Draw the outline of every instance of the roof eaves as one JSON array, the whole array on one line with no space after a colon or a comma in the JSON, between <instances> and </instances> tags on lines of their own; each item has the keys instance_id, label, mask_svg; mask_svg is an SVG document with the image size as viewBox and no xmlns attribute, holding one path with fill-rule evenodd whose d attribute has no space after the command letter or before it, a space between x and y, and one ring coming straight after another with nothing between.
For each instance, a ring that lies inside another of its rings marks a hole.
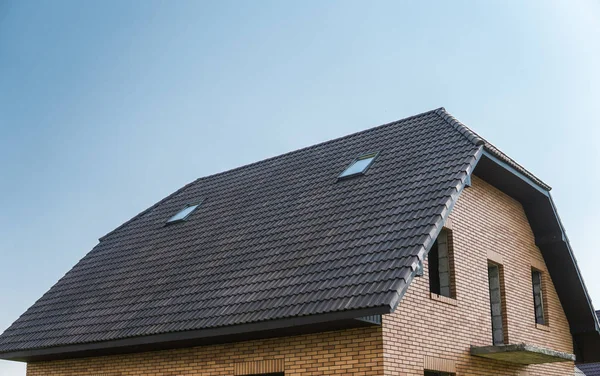
<instances>
[{"instance_id":1,"label":"roof eaves","mask_svg":"<svg viewBox=\"0 0 600 376\"><path fill-rule=\"evenodd\" d=\"M525 175L533 181L538 185L547 191L551 191L551 186L545 183L515 161L502 152L492 144L486 141L485 147L487 151L488 151L514 168Z\"/></svg>"},{"instance_id":2,"label":"roof eaves","mask_svg":"<svg viewBox=\"0 0 600 376\"><path fill-rule=\"evenodd\" d=\"M494 163L531 187L537 192L545 197L547 201L536 199L535 200L527 199L530 201L535 201L537 206L547 203L552 211L553 215L546 216L548 220L555 219L561 235L556 237L564 244L572 265L579 281L586 304L594 320L594 332L600 333L600 324L598 314L599 311L594 311L590 296L582 276L564 227L557 210L551 194L548 190L543 189L535 182L531 178L504 161L486 149L483 155ZM572 334L581 334L590 330L581 330L581 325L574 329L573 324L579 321L570 319L570 315L567 311L567 316L570 320ZM544 243L540 243L536 242L545 258L548 257L544 249ZM529 205L527 210L534 210L533 206ZM550 251L549 255L556 255L556 252ZM557 273L557 270L553 271L549 270L551 274ZM559 292L559 297L566 293ZM535 235L537 230L533 228ZM502 190L502 187L496 187Z\"/></svg>"},{"instance_id":3,"label":"roof eaves","mask_svg":"<svg viewBox=\"0 0 600 376\"><path fill-rule=\"evenodd\" d=\"M553 211L555 215L557 221L565 243L567 247L569 254L573 263L579 280L583 289L584 294L587 301L589 308L594 319L595 328L596 332L600 334L600 320L598 316L598 311L595 311L593 306L592 301L584 281L578 264L569 240L564 226L556 208L552 195L548 191L548 198Z\"/></svg>"},{"instance_id":4,"label":"roof eaves","mask_svg":"<svg viewBox=\"0 0 600 376\"><path fill-rule=\"evenodd\" d=\"M299 327L298 334L311 333L311 327L346 320L352 320L367 316L388 314L392 312L389 305L374 305L374 306L357 309L336 311L310 315L288 317L274 320L266 320L241 324L193 330L185 330L101 341L76 343L70 344L23 349L0 352L0 359L26 362L44 360L55 360L81 357L83 353L87 357L122 354L132 352L163 350L194 346L222 343L215 339L222 338L234 338L234 342L242 340L278 337L282 334L270 334L274 331L284 333L284 331L294 327ZM269 333L263 337L260 333ZM253 333L258 335L253 337Z\"/></svg>"}]
</instances>

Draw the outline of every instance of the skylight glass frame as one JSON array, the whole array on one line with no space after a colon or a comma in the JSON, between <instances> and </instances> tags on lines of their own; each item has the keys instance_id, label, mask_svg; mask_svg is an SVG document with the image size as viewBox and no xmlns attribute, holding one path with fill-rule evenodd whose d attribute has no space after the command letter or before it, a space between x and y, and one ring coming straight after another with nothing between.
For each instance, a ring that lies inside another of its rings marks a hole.
<instances>
[{"instance_id":1,"label":"skylight glass frame","mask_svg":"<svg viewBox=\"0 0 600 376\"><path fill-rule=\"evenodd\" d=\"M193 203L189 203L168 219L165 225L169 225L186 221L202 204L202 200Z\"/></svg>"},{"instance_id":2,"label":"skylight glass frame","mask_svg":"<svg viewBox=\"0 0 600 376\"><path fill-rule=\"evenodd\" d=\"M338 176L338 180L343 180L365 174L372 165L377 158L381 152L370 152L368 153L364 153L355 158ZM362 169L351 173L347 173L357 162L362 161L368 159L370 160Z\"/></svg>"}]
</instances>

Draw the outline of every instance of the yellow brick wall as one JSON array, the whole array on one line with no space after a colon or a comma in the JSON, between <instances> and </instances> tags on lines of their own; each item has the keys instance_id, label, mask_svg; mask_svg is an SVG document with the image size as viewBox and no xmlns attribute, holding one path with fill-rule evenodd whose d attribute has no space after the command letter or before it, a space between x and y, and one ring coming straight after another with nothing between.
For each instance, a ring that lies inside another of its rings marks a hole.
<instances>
[{"instance_id":1,"label":"yellow brick wall","mask_svg":"<svg viewBox=\"0 0 600 376\"><path fill-rule=\"evenodd\" d=\"M385 375L422 376L425 367L456 372L456 376L481 376L504 375L534 376L573 375L573 363L566 363L532 366L517 366L469 356L469 345L491 345L491 330L487 274L487 259L501 257L504 266L508 330L510 343L524 342L566 352L572 352L572 343L567 322L556 293L545 269L543 258L534 244L534 238L521 205L517 202L474 176L472 187L465 189L451 215L456 299L443 301L432 299L429 294L427 262L423 277L416 277L395 313L384 316L382 327L371 327L291 337L128 355L36 363L28 364L28 376L117 376L136 375L159 376L192 375L234 375L253 367L283 367L286 375ZM533 265L546 272L546 296L549 326L542 329L536 328L533 310L530 272Z\"/></svg>"},{"instance_id":2,"label":"yellow brick wall","mask_svg":"<svg viewBox=\"0 0 600 376\"><path fill-rule=\"evenodd\" d=\"M486 346L492 344L487 267L488 251L495 252L490 257L501 258L504 266L506 313L508 324L508 336L510 343L526 343L550 348L555 350L573 353L572 342L567 321L555 290L547 273L542 255L534 243L534 237L522 207L518 202L475 176L472 186L464 190L450 216L454 257L456 299L443 301L431 299L429 291L427 261L424 265L424 276L415 278L394 314L384 316L383 323L385 362L385 375L422 376L425 361L433 359L450 359L459 376L510 375L545 376L574 374L572 362L543 365L517 366L474 357L469 354L470 345ZM536 328L533 306L531 271L533 265L545 272L546 282L545 287L549 327Z\"/></svg>"},{"instance_id":3,"label":"yellow brick wall","mask_svg":"<svg viewBox=\"0 0 600 376\"><path fill-rule=\"evenodd\" d=\"M298 336L182 349L92 358L34 363L27 364L27 376L141 376L212 375L210 376L239 374L244 370L252 370L263 371L259 368L266 363L268 366L275 363L284 367L286 375L344 375L367 376L383 374L383 364L381 327L369 327Z\"/></svg>"}]
</instances>

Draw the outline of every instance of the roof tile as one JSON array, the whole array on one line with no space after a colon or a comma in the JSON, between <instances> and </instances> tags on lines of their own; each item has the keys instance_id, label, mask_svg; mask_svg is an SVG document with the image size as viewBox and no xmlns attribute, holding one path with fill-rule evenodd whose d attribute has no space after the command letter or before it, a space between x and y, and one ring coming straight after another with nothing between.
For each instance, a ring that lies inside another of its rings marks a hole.
<instances>
[{"instance_id":1,"label":"roof tile","mask_svg":"<svg viewBox=\"0 0 600 376\"><path fill-rule=\"evenodd\" d=\"M0 353L180 331L202 329L321 313L393 305L410 283L418 260L423 258L473 164L482 140L441 110L429 112L194 181L139 214L102 238L98 245L0 336ZM365 175L338 181L337 177L355 157L371 150L381 153ZM186 221L169 226L164 223L187 204L201 201L202 205Z\"/></svg>"}]
</instances>

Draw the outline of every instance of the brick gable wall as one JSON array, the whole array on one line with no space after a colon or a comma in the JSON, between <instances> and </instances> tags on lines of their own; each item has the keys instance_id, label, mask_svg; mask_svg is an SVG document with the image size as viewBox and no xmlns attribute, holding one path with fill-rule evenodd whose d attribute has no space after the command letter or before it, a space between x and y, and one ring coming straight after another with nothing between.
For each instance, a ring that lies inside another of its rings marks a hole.
<instances>
[{"instance_id":1,"label":"brick gable wall","mask_svg":"<svg viewBox=\"0 0 600 376\"><path fill-rule=\"evenodd\" d=\"M465 189L450 217L451 221L455 276L452 284L457 299L440 298L432 299L429 293L427 261L422 276L415 279L395 312L383 317L382 327L371 327L291 337L128 355L34 363L28 365L28 376L113 376L238 375L254 370L258 373L284 370L286 375L332 375L337 374L362 376L383 375L422 376L424 368L455 373L459 376L481 376L504 375L535 376L572 375L574 371L572 362L544 365L518 366L472 357L469 353L469 345L492 345L487 273L487 259L491 258L503 264L507 322L506 335L511 343L524 342L566 352L572 352L572 342L567 321L534 239L523 209L519 203L474 176L472 187ZM545 285L548 327L536 327L531 286L531 266L545 272Z\"/></svg>"},{"instance_id":2,"label":"brick gable wall","mask_svg":"<svg viewBox=\"0 0 600 376\"><path fill-rule=\"evenodd\" d=\"M478 178L473 176L472 186L464 190L450 216L454 257L456 299L431 299L429 291L427 262L425 262L423 276L415 279L395 312L383 317L384 348L385 354L385 375L422 376L425 362L434 363L443 359L454 360L448 368L455 368L457 375L523 375L532 376L573 375L573 362L526 366L517 366L474 357L469 354L470 345L486 346L492 344L487 267L487 263L490 258L503 265L505 289L506 321L505 333L510 343L527 343L569 353L573 351L569 327L556 292L547 273L542 255L534 243L534 237L522 206L515 200ZM532 266L544 272L547 309L548 327L536 326L532 293L531 270Z\"/></svg>"}]
</instances>

